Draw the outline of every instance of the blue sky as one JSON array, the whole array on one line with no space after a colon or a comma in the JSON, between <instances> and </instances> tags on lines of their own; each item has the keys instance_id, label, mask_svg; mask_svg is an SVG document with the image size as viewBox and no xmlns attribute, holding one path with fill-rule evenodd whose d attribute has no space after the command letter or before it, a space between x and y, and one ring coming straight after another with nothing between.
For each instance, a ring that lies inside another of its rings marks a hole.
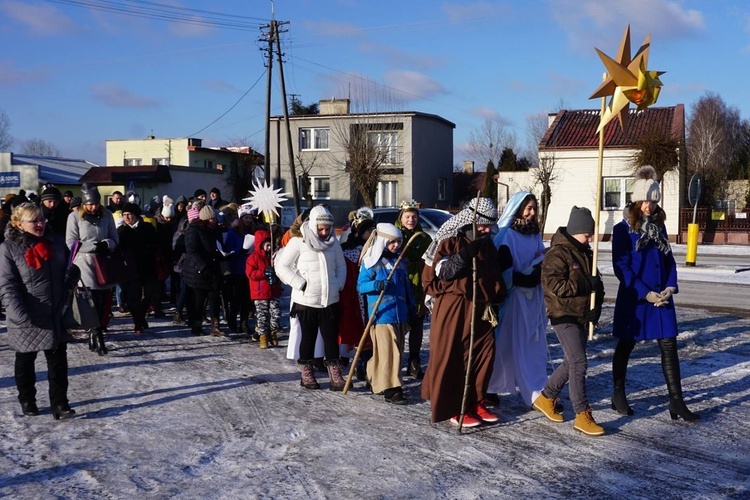
<instances>
[{"instance_id":1,"label":"blue sky","mask_svg":"<svg viewBox=\"0 0 750 500\"><path fill-rule=\"evenodd\" d=\"M289 22L282 35L287 93L298 94L304 104L349 93L368 95L371 108L388 106L440 115L456 124L454 164L466 158L464 146L470 133L488 119L499 120L517 134L519 148L526 145L526 116L553 110L561 101L570 109L599 108L599 101L587 99L599 83L604 68L593 47L614 57L627 23L631 25L633 52L650 32L652 40L649 69L667 71L658 105L691 104L707 91L718 93L746 119L750 113L747 85L750 68L750 1L690 0L550 0L463 2L416 0L276 0L275 19ZM9 115L16 151L24 139L39 138L55 144L64 155L104 164L104 140L156 137L202 137L205 145L228 145L243 139L262 151L266 86L259 28L272 16L269 0L220 1L0 0L0 107ZM165 10L161 19L121 14L144 8ZM273 114L282 114L278 76L274 68ZM175 22L178 15L191 19L193 23Z\"/></svg>"}]
</instances>

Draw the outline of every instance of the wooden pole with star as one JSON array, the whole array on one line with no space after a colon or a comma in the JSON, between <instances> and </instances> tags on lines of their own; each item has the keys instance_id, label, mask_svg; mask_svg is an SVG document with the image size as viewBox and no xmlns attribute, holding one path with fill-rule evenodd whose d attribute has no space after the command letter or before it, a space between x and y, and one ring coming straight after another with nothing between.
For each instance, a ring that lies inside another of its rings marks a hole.
<instances>
[{"instance_id":1,"label":"wooden pole with star","mask_svg":"<svg viewBox=\"0 0 750 500\"><path fill-rule=\"evenodd\" d=\"M596 201L592 274L597 275L599 231L603 175L603 155L605 139L605 126L617 115L622 130L626 132L629 122L629 106L631 102L637 105L637 111L642 111L657 101L662 84L658 77L665 72L647 70L650 42L650 35L647 36L635 56L631 58L630 39L630 26L628 24L615 60L595 48L607 71L600 86L595 90L589 99L602 98L600 121L597 131L599 135L599 147ZM590 308L594 308L596 301L596 290L591 295ZM589 323L589 340L593 338L594 323ZM606 96L611 96L610 103L606 105Z\"/></svg>"}]
</instances>

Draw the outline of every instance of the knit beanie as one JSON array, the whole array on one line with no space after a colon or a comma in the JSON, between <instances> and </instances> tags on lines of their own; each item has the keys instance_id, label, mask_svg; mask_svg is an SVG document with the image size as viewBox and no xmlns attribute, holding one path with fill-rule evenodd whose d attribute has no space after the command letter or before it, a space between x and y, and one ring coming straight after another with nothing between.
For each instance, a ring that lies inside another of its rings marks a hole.
<instances>
[{"instance_id":1,"label":"knit beanie","mask_svg":"<svg viewBox=\"0 0 750 500\"><path fill-rule=\"evenodd\" d=\"M60 192L56 187L52 186L48 186L42 191L41 196L41 201L50 200L55 200L59 201L63 198Z\"/></svg>"},{"instance_id":2,"label":"knit beanie","mask_svg":"<svg viewBox=\"0 0 750 500\"><path fill-rule=\"evenodd\" d=\"M584 234L589 234L593 235L595 223L591 213L589 209L585 207L581 207L573 206L570 213L566 230L569 235Z\"/></svg>"},{"instance_id":3,"label":"knit beanie","mask_svg":"<svg viewBox=\"0 0 750 500\"><path fill-rule=\"evenodd\" d=\"M200 210L194 207L192 207L187 210L187 218L190 223L194 220L199 218Z\"/></svg>"},{"instance_id":4,"label":"knit beanie","mask_svg":"<svg viewBox=\"0 0 750 500\"><path fill-rule=\"evenodd\" d=\"M334 222L333 216L329 210L325 207L321 205L317 205L311 209L309 219L309 223L310 227L314 229L319 225L326 225L333 226Z\"/></svg>"},{"instance_id":5,"label":"knit beanie","mask_svg":"<svg viewBox=\"0 0 750 500\"><path fill-rule=\"evenodd\" d=\"M248 203L247 203L240 206L238 212L238 217L240 218L246 215L255 215L256 211L254 209L252 204Z\"/></svg>"},{"instance_id":6,"label":"knit beanie","mask_svg":"<svg viewBox=\"0 0 750 500\"><path fill-rule=\"evenodd\" d=\"M141 214L141 210L139 206L138 205L134 203L127 202L123 204L121 211L123 214L126 213L130 213L134 215L138 216Z\"/></svg>"},{"instance_id":7,"label":"knit beanie","mask_svg":"<svg viewBox=\"0 0 750 500\"><path fill-rule=\"evenodd\" d=\"M206 197L207 195L206 191L202 189L197 189L194 193L194 198L198 198L201 196Z\"/></svg>"},{"instance_id":8,"label":"knit beanie","mask_svg":"<svg viewBox=\"0 0 750 500\"><path fill-rule=\"evenodd\" d=\"M651 165L645 165L638 168L635 174L636 179L633 186L633 191L631 199L633 202L650 201L659 202L661 198L659 184L656 180L657 178L655 170Z\"/></svg>"},{"instance_id":9,"label":"knit beanie","mask_svg":"<svg viewBox=\"0 0 750 500\"><path fill-rule=\"evenodd\" d=\"M217 187L213 187L210 191L210 193L215 194L220 197L221 193L220 191Z\"/></svg>"},{"instance_id":10,"label":"knit beanie","mask_svg":"<svg viewBox=\"0 0 750 500\"><path fill-rule=\"evenodd\" d=\"M63 193L63 197L70 197L72 198L74 196L72 191L71 190L67 190Z\"/></svg>"},{"instance_id":11,"label":"knit beanie","mask_svg":"<svg viewBox=\"0 0 750 500\"><path fill-rule=\"evenodd\" d=\"M101 196L96 185L85 183L81 185L82 195L82 204L101 204Z\"/></svg>"},{"instance_id":12,"label":"knit beanie","mask_svg":"<svg viewBox=\"0 0 750 500\"><path fill-rule=\"evenodd\" d=\"M82 203L82 198L80 197L72 197L68 207L73 208L80 207Z\"/></svg>"},{"instance_id":13,"label":"knit beanie","mask_svg":"<svg viewBox=\"0 0 750 500\"><path fill-rule=\"evenodd\" d=\"M174 217L174 209L173 200L166 195L163 198L163 206L161 211L161 215L166 218L170 218Z\"/></svg>"},{"instance_id":14,"label":"knit beanie","mask_svg":"<svg viewBox=\"0 0 750 500\"><path fill-rule=\"evenodd\" d=\"M199 215L200 220L205 220L216 219L216 214L214 210L211 206L207 205L200 210Z\"/></svg>"}]
</instances>

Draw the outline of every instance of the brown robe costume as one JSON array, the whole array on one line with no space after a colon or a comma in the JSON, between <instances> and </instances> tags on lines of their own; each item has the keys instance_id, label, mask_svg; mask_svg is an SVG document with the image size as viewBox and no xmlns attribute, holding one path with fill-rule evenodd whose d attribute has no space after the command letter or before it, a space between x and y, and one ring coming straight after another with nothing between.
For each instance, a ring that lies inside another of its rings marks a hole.
<instances>
[{"instance_id":1,"label":"brown robe costume","mask_svg":"<svg viewBox=\"0 0 750 500\"><path fill-rule=\"evenodd\" d=\"M472 294L472 272L470 262L452 281L442 280L435 275L434 267L425 266L422 278L425 293L435 298L432 314L431 324L429 364L422 384L422 397L431 402L431 422L439 422L460 414L465 383L466 369L468 362L471 328ZM487 308L492 307L497 313L497 305L505 299L507 293L499 265L500 255L492 243L483 245L477 259L477 292L472 374L469 385L467 408L482 400L489 384L494 360L494 327L490 322L482 318ZM455 237L449 237L439 243L434 259L435 265L443 258L456 254L469 243L470 239L460 234Z\"/></svg>"}]
</instances>

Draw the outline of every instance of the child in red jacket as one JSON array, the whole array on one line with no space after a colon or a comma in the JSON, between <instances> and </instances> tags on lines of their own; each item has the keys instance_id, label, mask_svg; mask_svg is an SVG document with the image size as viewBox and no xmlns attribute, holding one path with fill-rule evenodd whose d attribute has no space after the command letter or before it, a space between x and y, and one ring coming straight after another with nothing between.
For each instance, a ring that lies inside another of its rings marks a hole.
<instances>
[{"instance_id":1,"label":"child in red jacket","mask_svg":"<svg viewBox=\"0 0 750 500\"><path fill-rule=\"evenodd\" d=\"M264 349L270 346L278 346L277 332L279 332L280 306L278 299L281 295L281 284L272 266L270 232L258 229L255 233L255 252L248 257L246 263L246 275L249 280L251 298L254 302L256 310L256 332L260 338L260 348Z\"/></svg>"}]
</instances>

